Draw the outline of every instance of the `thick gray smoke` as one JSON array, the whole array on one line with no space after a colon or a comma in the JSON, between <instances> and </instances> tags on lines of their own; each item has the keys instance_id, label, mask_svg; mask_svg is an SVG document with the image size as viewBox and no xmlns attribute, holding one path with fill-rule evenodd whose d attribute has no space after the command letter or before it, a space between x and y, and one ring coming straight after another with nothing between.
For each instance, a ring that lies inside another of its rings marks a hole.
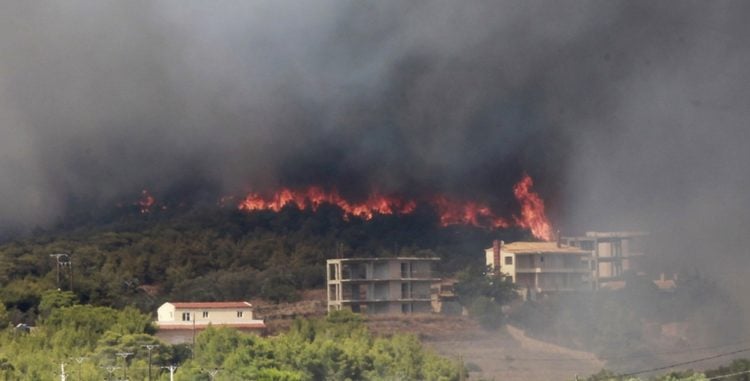
<instances>
[{"instance_id":1,"label":"thick gray smoke","mask_svg":"<svg viewBox=\"0 0 750 381\"><path fill-rule=\"evenodd\" d=\"M635 228L650 230L667 243L656 250L725 268L748 259L750 212L749 171L750 57L747 2L455 1L302 2L102 1L29 2L3 1L0 8L0 225L7 227L46 225L82 202L105 208L146 188L157 194L188 184L212 184L225 193L311 183L335 186L354 198L371 190L412 194L442 192L486 200L502 209L513 203L510 187L525 170L534 177L556 223L567 231Z\"/></svg>"}]
</instances>

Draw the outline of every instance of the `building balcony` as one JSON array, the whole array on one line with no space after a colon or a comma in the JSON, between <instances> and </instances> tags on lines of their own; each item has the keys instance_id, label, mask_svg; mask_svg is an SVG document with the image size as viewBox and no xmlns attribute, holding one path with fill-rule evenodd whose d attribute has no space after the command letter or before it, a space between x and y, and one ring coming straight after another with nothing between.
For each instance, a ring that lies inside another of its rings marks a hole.
<instances>
[{"instance_id":1,"label":"building balcony","mask_svg":"<svg viewBox=\"0 0 750 381\"><path fill-rule=\"evenodd\" d=\"M570 268L570 267L563 268L559 267L525 267L521 268L516 268L516 273L580 273L582 274L591 272L591 270L587 267Z\"/></svg>"},{"instance_id":2,"label":"building balcony","mask_svg":"<svg viewBox=\"0 0 750 381\"><path fill-rule=\"evenodd\" d=\"M383 277L342 277L342 279L334 280L329 280L329 282L377 282L400 281L420 281L439 282L441 278L436 277L432 274L428 274L411 274L411 276L401 277L398 275L387 275Z\"/></svg>"},{"instance_id":3,"label":"building balcony","mask_svg":"<svg viewBox=\"0 0 750 381\"><path fill-rule=\"evenodd\" d=\"M401 302L431 302L432 298L428 296L426 297L397 298L366 299L345 299L329 302L340 304L351 304L374 303L378 303Z\"/></svg>"},{"instance_id":4,"label":"building balcony","mask_svg":"<svg viewBox=\"0 0 750 381\"><path fill-rule=\"evenodd\" d=\"M571 292L578 291L591 290L591 284L588 282L584 282L580 283L563 285L521 285L518 290L520 292L524 292L528 290L538 293L561 292Z\"/></svg>"}]
</instances>

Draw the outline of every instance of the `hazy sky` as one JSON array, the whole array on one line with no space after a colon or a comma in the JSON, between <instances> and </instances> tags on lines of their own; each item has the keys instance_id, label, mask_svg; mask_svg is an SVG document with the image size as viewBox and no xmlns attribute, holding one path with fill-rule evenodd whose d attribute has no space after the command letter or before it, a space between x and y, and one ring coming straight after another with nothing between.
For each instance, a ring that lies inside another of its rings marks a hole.
<instances>
[{"instance_id":1,"label":"hazy sky","mask_svg":"<svg viewBox=\"0 0 750 381\"><path fill-rule=\"evenodd\" d=\"M721 265L744 263L748 258L750 215L750 127L749 2L557 1L394 1L360 2L323 0L312 2L244 1L95 1L0 1L0 226L45 225L82 202L109 208L116 200L135 198L143 187L162 194L207 186L226 193L317 183L338 188L352 198L374 190L408 194L445 193L488 201L498 208L513 208L512 185L525 170L535 179L556 223L568 231L634 228L655 231L665 244L657 250Z\"/></svg>"}]
</instances>

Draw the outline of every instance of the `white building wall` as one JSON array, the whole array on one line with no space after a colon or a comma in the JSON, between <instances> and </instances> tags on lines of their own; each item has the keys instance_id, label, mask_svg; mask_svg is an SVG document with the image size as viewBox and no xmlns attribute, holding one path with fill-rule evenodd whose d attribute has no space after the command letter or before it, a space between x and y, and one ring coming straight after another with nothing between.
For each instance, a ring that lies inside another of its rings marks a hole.
<instances>
[{"instance_id":1,"label":"white building wall","mask_svg":"<svg viewBox=\"0 0 750 381\"><path fill-rule=\"evenodd\" d=\"M490 248L485 250L486 265L489 267L494 269L495 265L494 260L494 253L493 248Z\"/></svg>"},{"instance_id":2,"label":"white building wall","mask_svg":"<svg viewBox=\"0 0 750 381\"><path fill-rule=\"evenodd\" d=\"M502 260L501 272L507 275L512 277L513 281L515 282L517 278L516 269L517 264L516 262L519 257L512 253L505 253L501 252L501 262ZM510 258L511 264L506 264L507 262L506 258Z\"/></svg>"},{"instance_id":3,"label":"white building wall","mask_svg":"<svg viewBox=\"0 0 750 381\"><path fill-rule=\"evenodd\" d=\"M172 303L166 303L157 309L158 323L181 324L189 325L196 324L233 324L254 323L259 321L254 319L253 312L251 307L243 308L176 308ZM190 320L183 320L183 313L190 313ZM204 312L207 312L207 317L204 317ZM241 311L242 317L238 316Z\"/></svg>"},{"instance_id":4,"label":"white building wall","mask_svg":"<svg viewBox=\"0 0 750 381\"><path fill-rule=\"evenodd\" d=\"M175 309L173 304L169 303L165 303L157 309L157 318L159 322L171 322L175 320L175 316L174 313Z\"/></svg>"}]
</instances>

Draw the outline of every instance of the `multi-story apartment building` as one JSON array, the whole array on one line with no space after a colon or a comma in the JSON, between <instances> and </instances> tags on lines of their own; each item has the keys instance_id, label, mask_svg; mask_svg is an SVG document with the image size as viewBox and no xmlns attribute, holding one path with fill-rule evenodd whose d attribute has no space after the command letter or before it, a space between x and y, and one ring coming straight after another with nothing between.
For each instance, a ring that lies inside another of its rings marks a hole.
<instances>
[{"instance_id":1,"label":"multi-story apartment building","mask_svg":"<svg viewBox=\"0 0 750 381\"><path fill-rule=\"evenodd\" d=\"M431 285L441 280L434 275L434 268L439 258L393 257L395 258L363 258L331 259L327 260L327 289L328 311L348 308L355 312L375 314L416 313L428 313L433 311L431 303Z\"/></svg>"},{"instance_id":2,"label":"multi-story apartment building","mask_svg":"<svg viewBox=\"0 0 750 381\"><path fill-rule=\"evenodd\" d=\"M599 232L591 231L580 237L562 237L561 242L588 251L592 252L592 276L594 289L607 288L623 281L623 273L629 270L638 271L638 262L644 256L643 249L643 240L649 234L644 232Z\"/></svg>"},{"instance_id":3,"label":"multi-story apartment building","mask_svg":"<svg viewBox=\"0 0 750 381\"><path fill-rule=\"evenodd\" d=\"M526 298L534 299L536 295L554 292L591 289L590 252L579 248L555 242L515 242L507 244L501 241L495 241L492 247L486 249L486 263L493 272L497 274L501 273L509 276Z\"/></svg>"}]
</instances>

